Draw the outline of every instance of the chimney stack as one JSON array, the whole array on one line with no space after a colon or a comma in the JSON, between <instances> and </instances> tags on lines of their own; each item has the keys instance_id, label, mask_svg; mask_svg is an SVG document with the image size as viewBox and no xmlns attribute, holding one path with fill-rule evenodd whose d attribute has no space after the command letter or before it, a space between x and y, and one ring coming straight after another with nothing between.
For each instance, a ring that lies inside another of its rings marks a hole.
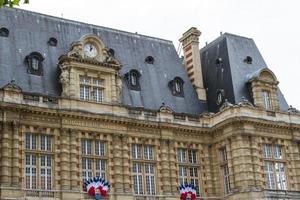
<instances>
[{"instance_id":1,"label":"chimney stack","mask_svg":"<svg viewBox=\"0 0 300 200\"><path fill-rule=\"evenodd\" d=\"M184 54L185 65L188 76L194 87L198 95L199 100L207 101L206 100L206 92L204 88L203 82L202 71L200 55L199 44L199 37L201 33L197 28L193 27L187 31L183 34L182 39L181 37L179 41L182 43Z\"/></svg>"}]
</instances>

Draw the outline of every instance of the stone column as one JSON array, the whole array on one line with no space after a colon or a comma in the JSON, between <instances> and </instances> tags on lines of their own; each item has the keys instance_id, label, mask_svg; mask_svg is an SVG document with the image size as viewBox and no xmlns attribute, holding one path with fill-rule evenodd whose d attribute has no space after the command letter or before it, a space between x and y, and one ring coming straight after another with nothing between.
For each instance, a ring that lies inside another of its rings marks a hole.
<instances>
[{"instance_id":1,"label":"stone column","mask_svg":"<svg viewBox=\"0 0 300 200\"><path fill-rule=\"evenodd\" d=\"M20 157L19 148L19 123L15 121L13 121L12 124L13 130L13 134L12 139L13 137L12 146L12 173L11 171L12 177L12 186L15 187L20 187L21 185L19 178L20 178L20 166L21 168L19 161Z\"/></svg>"},{"instance_id":2,"label":"stone column","mask_svg":"<svg viewBox=\"0 0 300 200\"><path fill-rule=\"evenodd\" d=\"M169 149L169 140L163 139L160 141L161 145L161 166L162 184L162 190L163 194L168 195L172 194L171 193L171 187L170 174L171 176L169 162L168 157L169 157L168 153Z\"/></svg>"},{"instance_id":3,"label":"stone column","mask_svg":"<svg viewBox=\"0 0 300 200\"><path fill-rule=\"evenodd\" d=\"M232 141L232 160L234 173L236 188L240 191L248 190L249 188L250 187L254 185L254 181L253 170L251 160L252 159L250 149L249 140L247 136L237 135L234 140L233 138Z\"/></svg>"},{"instance_id":4,"label":"stone column","mask_svg":"<svg viewBox=\"0 0 300 200\"><path fill-rule=\"evenodd\" d=\"M60 135L60 158L61 176L61 189L64 190L70 190L70 160L69 143L70 143L69 139L70 139L69 135L69 131L66 129L62 129Z\"/></svg>"},{"instance_id":5,"label":"stone column","mask_svg":"<svg viewBox=\"0 0 300 200\"><path fill-rule=\"evenodd\" d=\"M70 165L71 189L74 190L79 190L79 184L78 186L79 176L79 168L78 170L79 163L79 159L78 154L79 156L78 147L77 149L78 143L77 144L78 138L78 132L74 130L71 130L70 133Z\"/></svg>"},{"instance_id":6,"label":"stone column","mask_svg":"<svg viewBox=\"0 0 300 200\"><path fill-rule=\"evenodd\" d=\"M78 97L79 99L79 92L78 95L76 91L77 85L78 84L76 80L78 79L77 77L77 73L76 73L74 68L70 66L69 65L70 71L70 79L69 92L69 96L72 98Z\"/></svg>"},{"instance_id":7,"label":"stone column","mask_svg":"<svg viewBox=\"0 0 300 200\"><path fill-rule=\"evenodd\" d=\"M125 193L129 193L131 192L130 185L131 180L130 175L129 166L130 168L129 158L130 152L128 142L129 142L128 137L123 137L122 140L122 148L123 166L123 183L124 191Z\"/></svg>"},{"instance_id":8,"label":"stone column","mask_svg":"<svg viewBox=\"0 0 300 200\"><path fill-rule=\"evenodd\" d=\"M4 186L9 187L11 184L11 168L10 170L11 164L11 142L10 135L11 131L9 126L10 126L7 122L3 122L2 126L2 130L1 147L2 147L1 152L1 186Z\"/></svg>"},{"instance_id":9,"label":"stone column","mask_svg":"<svg viewBox=\"0 0 300 200\"><path fill-rule=\"evenodd\" d=\"M114 186L115 192L119 193L123 193L123 174L122 169L123 171L122 162L122 135L114 135L113 138L113 154L114 172L113 170L114 176Z\"/></svg>"}]
</instances>

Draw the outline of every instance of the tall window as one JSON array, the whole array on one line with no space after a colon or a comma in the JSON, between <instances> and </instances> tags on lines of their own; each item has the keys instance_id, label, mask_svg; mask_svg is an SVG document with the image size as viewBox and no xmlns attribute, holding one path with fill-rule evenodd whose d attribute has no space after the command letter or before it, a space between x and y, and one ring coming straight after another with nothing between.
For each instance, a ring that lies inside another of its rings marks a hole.
<instances>
[{"instance_id":1,"label":"tall window","mask_svg":"<svg viewBox=\"0 0 300 200\"><path fill-rule=\"evenodd\" d=\"M81 142L82 163L82 177L83 181L87 179L95 176L99 177L106 178L107 164L106 157L106 152L105 143L104 141L87 139L82 139Z\"/></svg>"},{"instance_id":2,"label":"tall window","mask_svg":"<svg viewBox=\"0 0 300 200\"><path fill-rule=\"evenodd\" d=\"M154 150L154 146L150 145L132 144L132 148L133 170L133 174L134 192L135 194L139 194L156 195L155 171Z\"/></svg>"},{"instance_id":3,"label":"tall window","mask_svg":"<svg viewBox=\"0 0 300 200\"><path fill-rule=\"evenodd\" d=\"M271 100L270 96L270 92L268 91L262 91L262 95L264 106L266 110L271 110L272 108Z\"/></svg>"},{"instance_id":4,"label":"tall window","mask_svg":"<svg viewBox=\"0 0 300 200\"><path fill-rule=\"evenodd\" d=\"M264 165L264 169L266 180L266 187L269 189L287 190L287 186L285 172L285 161L284 159L282 147L278 145L267 144L263 144L262 148L263 148Z\"/></svg>"},{"instance_id":5,"label":"tall window","mask_svg":"<svg viewBox=\"0 0 300 200\"><path fill-rule=\"evenodd\" d=\"M227 151L225 147L224 147L219 150L219 151L221 163L221 167L220 165L222 175L223 177L223 182L224 192L225 194L229 194L231 189L230 183L230 179L228 163Z\"/></svg>"},{"instance_id":6,"label":"tall window","mask_svg":"<svg viewBox=\"0 0 300 200\"><path fill-rule=\"evenodd\" d=\"M80 81L80 99L85 100L89 100L99 102L103 102L104 98L104 81L103 79L95 78L85 76L81 76L79 77Z\"/></svg>"},{"instance_id":7,"label":"tall window","mask_svg":"<svg viewBox=\"0 0 300 200\"><path fill-rule=\"evenodd\" d=\"M53 164L52 157L53 152L52 147L52 136L28 133L26 133L25 136L25 185L27 189L35 189L52 190L52 166Z\"/></svg>"},{"instance_id":8,"label":"tall window","mask_svg":"<svg viewBox=\"0 0 300 200\"><path fill-rule=\"evenodd\" d=\"M199 182L199 165L197 155L197 150L191 149L186 149L181 148L177 149L177 156L179 175L179 183L181 184L190 183L194 185L198 196L200 195Z\"/></svg>"}]
</instances>

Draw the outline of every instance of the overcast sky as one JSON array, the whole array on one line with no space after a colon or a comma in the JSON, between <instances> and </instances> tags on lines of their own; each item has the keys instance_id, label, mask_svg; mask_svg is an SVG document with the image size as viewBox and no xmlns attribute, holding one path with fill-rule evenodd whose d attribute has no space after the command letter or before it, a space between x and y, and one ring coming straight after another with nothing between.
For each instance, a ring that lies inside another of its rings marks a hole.
<instances>
[{"instance_id":1,"label":"overcast sky","mask_svg":"<svg viewBox=\"0 0 300 200\"><path fill-rule=\"evenodd\" d=\"M227 32L253 38L262 54L268 66L276 75L279 81L279 85L288 102L288 104L300 109L300 1L298 0L150 0L146 1L140 0L109 0L105 1L101 0L30 0L30 5L20 5L21 8L56 16L89 23L147 35L172 40L177 50L178 44L178 40L185 31L193 26L197 27L202 33L200 40L200 47L204 46L206 41L210 42L220 35L220 31Z\"/></svg>"}]
</instances>

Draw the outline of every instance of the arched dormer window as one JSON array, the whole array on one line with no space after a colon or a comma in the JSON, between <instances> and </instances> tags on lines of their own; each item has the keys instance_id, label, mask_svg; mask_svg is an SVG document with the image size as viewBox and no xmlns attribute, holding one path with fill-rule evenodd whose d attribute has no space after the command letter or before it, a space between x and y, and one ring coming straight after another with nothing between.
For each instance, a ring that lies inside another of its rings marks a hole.
<instances>
[{"instance_id":1,"label":"arched dormer window","mask_svg":"<svg viewBox=\"0 0 300 200\"><path fill-rule=\"evenodd\" d=\"M132 70L130 70L126 75L125 73L125 78L129 89L134 90L140 90L140 86L139 79L141 76L140 72L134 69Z\"/></svg>"},{"instance_id":2,"label":"arched dormer window","mask_svg":"<svg viewBox=\"0 0 300 200\"><path fill-rule=\"evenodd\" d=\"M183 86L184 82L180 77L176 77L171 81L170 81L168 85L172 92L172 95L182 97L184 96Z\"/></svg>"},{"instance_id":3,"label":"arched dormer window","mask_svg":"<svg viewBox=\"0 0 300 200\"><path fill-rule=\"evenodd\" d=\"M34 75L42 76L43 74L43 61L44 59L42 55L38 52L32 52L32 53L27 56L26 55L25 61L27 68L27 72Z\"/></svg>"},{"instance_id":4,"label":"arched dormer window","mask_svg":"<svg viewBox=\"0 0 300 200\"><path fill-rule=\"evenodd\" d=\"M0 36L3 37L8 37L9 35L9 30L7 28L3 27L1 28L0 29Z\"/></svg>"}]
</instances>

